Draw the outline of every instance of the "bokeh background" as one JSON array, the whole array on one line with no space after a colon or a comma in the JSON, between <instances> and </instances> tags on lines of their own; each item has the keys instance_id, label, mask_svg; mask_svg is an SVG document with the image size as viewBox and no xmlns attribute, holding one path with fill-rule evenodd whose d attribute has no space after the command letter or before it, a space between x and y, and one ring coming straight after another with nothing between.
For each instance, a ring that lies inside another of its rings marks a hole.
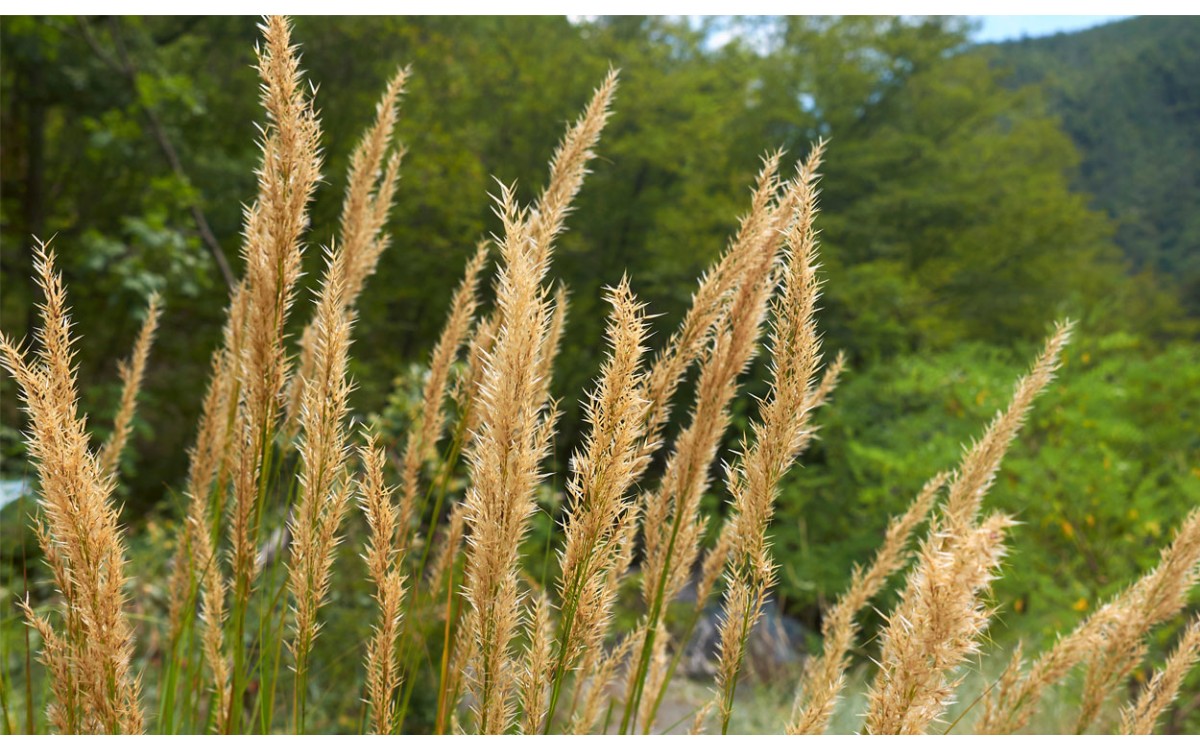
<instances>
[{"instance_id":1,"label":"bokeh background","mask_svg":"<svg viewBox=\"0 0 1200 750\"><path fill-rule=\"evenodd\" d=\"M454 285L477 238L497 228L488 196L498 179L517 182L524 200L537 194L553 145L610 65L622 69L614 115L555 258L553 274L571 290L568 329L553 388L564 409L549 481L559 489L582 428L579 400L598 370L604 316L602 289L627 273L664 334L679 320L701 271L721 252L743 209L762 153L779 146L798 158L818 136L832 139L822 185L823 327L827 351L844 350L851 368L820 422L820 440L786 481L773 533L781 574L779 612L809 632L819 632L820 612L877 544L886 522L1007 400L1010 386L1055 318L1072 317L1079 325L1060 378L1040 403L987 501L1021 520L995 598L998 613L990 636L1004 649L1020 638L1039 646L1154 563L1159 548L1200 495L1200 19L1137 17L1044 37L984 42L1010 33L970 18L397 17L297 19L294 26L325 129L325 180L313 205L307 283L334 233L348 156L388 76L401 64L413 65L398 131L408 148L388 250L361 300L352 355L357 419L403 425ZM241 212L253 195L258 107L253 58L257 22L244 18L5 17L0 25L0 315L5 332L29 339L37 322L30 237L54 237L78 325L82 403L100 442L120 397L116 362L127 355L148 293L160 290L166 304L118 494L136 555L162 560L183 504L178 492L228 291L213 246L238 274ZM12 382L0 378L0 478L4 494L0 581L5 623L17 624L12 602L43 575L24 519L29 512L21 414ZM750 398L740 401L729 450L754 414ZM303 293L292 323L307 321L312 294ZM555 508L551 497L539 534L553 533ZM724 499L715 488L707 508L719 516ZM198 232L197 214L212 228L213 244ZM14 669L22 654L8 650L4 669ZM1199 728L1177 714L1170 729ZM1195 678L1185 703L1200 704ZM762 383L761 362L746 381Z\"/></svg>"}]
</instances>

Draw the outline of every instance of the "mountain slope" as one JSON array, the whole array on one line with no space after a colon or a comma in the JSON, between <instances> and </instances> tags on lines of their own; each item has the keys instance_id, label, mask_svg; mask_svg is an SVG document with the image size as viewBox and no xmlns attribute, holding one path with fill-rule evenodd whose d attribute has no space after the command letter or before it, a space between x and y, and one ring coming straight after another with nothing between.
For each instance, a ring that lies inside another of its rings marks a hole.
<instances>
[{"instance_id":1,"label":"mountain slope","mask_svg":"<svg viewBox=\"0 0 1200 750\"><path fill-rule=\"evenodd\" d=\"M1190 313L1200 316L1200 17L1140 17L1072 34L1009 42L983 48L995 63L1010 69L1013 84L1042 83L1051 105L1082 154L1077 186L1093 195L1096 205L1117 219L1117 240L1137 270L1152 269L1177 289Z\"/></svg>"}]
</instances>

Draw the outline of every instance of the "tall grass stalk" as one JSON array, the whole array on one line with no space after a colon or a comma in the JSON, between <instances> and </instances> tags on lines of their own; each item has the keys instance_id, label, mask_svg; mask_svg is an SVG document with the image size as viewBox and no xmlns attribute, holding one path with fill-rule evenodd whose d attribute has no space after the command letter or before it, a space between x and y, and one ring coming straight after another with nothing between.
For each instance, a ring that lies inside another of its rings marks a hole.
<instances>
[{"instance_id":1,"label":"tall grass stalk","mask_svg":"<svg viewBox=\"0 0 1200 750\"><path fill-rule=\"evenodd\" d=\"M112 433L99 450L99 461L103 472L113 475L117 472L121 455L129 436L151 346L158 324L161 311L161 299L157 293L150 297L144 321L136 340L133 351L128 361L118 364L122 383L122 391L119 408L115 417Z\"/></svg>"},{"instance_id":2,"label":"tall grass stalk","mask_svg":"<svg viewBox=\"0 0 1200 750\"><path fill-rule=\"evenodd\" d=\"M1187 673L1200 657L1200 616L1192 620L1176 648L1161 669L1156 671L1139 698L1123 711L1121 729L1123 734L1149 735L1153 733L1157 719L1176 698L1183 680Z\"/></svg>"},{"instance_id":3,"label":"tall grass stalk","mask_svg":"<svg viewBox=\"0 0 1200 750\"><path fill-rule=\"evenodd\" d=\"M35 530L62 600L60 626L35 612L27 597L20 605L30 625L42 639L41 660L49 673L53 699L48 708L49 723L61 733L140 733L144 725L139 682L133 667L133 631L126 613L125 543L118 525L118 509L112 498L115 480L90 447L84 416L79 414L74 349L66 291L48 243L38 243L34 253L34 270L44 297L37 340L40 350L35 361L6 335L0 334L0 362L17 382L31 423L27 447L38 470L41 516Z\"/></svg>"},{"instance_id":4,"label":"tall grass stalk","mask_svg":"<svg viewBox=\"0 0 1200 750\"><path fill-rule=\"evenodd\" d=\"M738 680L750 631L760 618L766 598L776 579L775 565L769 550L768 529L772 521L779 482L813 437L809 422L814 406L814 376L819 363L819 336L814 318L819 286L816 276L816 180L825 145L819 142L802 166L795 182L797 198L796 213L785 233L783 289L775 308L771 337L772 369L771 391L760 407L760 420L752 427L753 441L744 440L741 455L728 473L727 484L732 504L729 558L725 566L725 596L720 633L717 679L718 709L722 734L727 733Z\"/></svg>"},{"instance_id":5,"label":"tall grass stalk","mask_svg":"<svg viewBox=\"0 0 1200 750\"><path fill-rule=\"evenodd\" d=\"M348 463L350 448L345 430L350 386L346 373L352 316L345 314L346 268L343 251L336 250L328 254L327 268L318 299L312 372L304 385L300 421L300 499L290 520L289 588L294 609L293 637L289 645L295 664L294 690L297 732L303 733L306 712L308 663L312 645L319 629L318 610L327 595L334 552L340 540L339 530L353 490Z\"/></svg>"},{"instance_id":6,"label":"tall grass stalk","mask_svg":"<svg viewBox=\"0 0 1200 750\"><path fill-rule=\"evenodd\" d=\"M952 672L977 650L992 611L982 601L1005 552L1004 533L1014 522L1002 513L994 513L981 521L977 519L984 494L993 482L1001 462L1036 398L1052 379L1071 329L1070 323L1059 324L1029 374L1018 381L1009 407L995 418L982 438L971 446L951 480L946 501L922 545L915 568L908 574L899 605L890 615L882 636L881 667L870 690L866 729L872 733L920 734L941 717L959 681Z\"/></svg>"},{"instance_id":7,"label":"tall grass stalk","mask_svg":"<svg viewBox=\"0 0 1200 750\"><path fill-rule=\"evenodd\" d=\"M749 364L767 308L778 247L781 239L780 225L791 219L790 213L776 205L778 154L769 157L760 173L751 211L743 221L730 254L743 269L727 300L714 298L710 304L728 304L728 311L711 319L715 326L711 344L703 356L690 421L677 438L657 490L645 494L642 501L644 557L642 594L648 610L641 643L635 645L637 665L628 672L625 704L619 731L635 731L650 718L640 707L647 683L658 683L665 674L666 635L661 635L666 609L685 584L698 554L705 521L699 517L699 498L710 484L709 470L728 422L728 406L737 392L737 379ZM780 212L788 217L780 223Z\"/></svg>"},{"instance_id":8,"label":"tall grass stalk","mask_svg":"<svg viewBox=\"0 0 1200 750\"><path fill-rule=\"evenodd\" d=\"M233 572L230 644L234 656L226 730L239 733L242 726L242 699L251 676L246 649L246 628L253 589L258 576L259 532L271 474L280 398L287 374L284 329L295 294L303 247L301 236L307 224L307 207L320 174L319 124L300 74L297 52L291 43L289 22L273 16L263 24L264 44L258 56L258 69L262 82L262 102L268 116L262 139L262 160L259 172L258 198L247 211L244 246L246 311L246 342L238 368L242 385L234 429L235 451L230 539Z\"/></svg>"}]
</instances>

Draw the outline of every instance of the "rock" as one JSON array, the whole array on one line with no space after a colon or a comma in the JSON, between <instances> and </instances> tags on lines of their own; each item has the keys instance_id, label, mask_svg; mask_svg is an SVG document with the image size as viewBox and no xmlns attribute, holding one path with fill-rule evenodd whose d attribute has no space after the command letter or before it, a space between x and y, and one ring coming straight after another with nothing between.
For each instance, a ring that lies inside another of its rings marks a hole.
<instances>
[{"instance_id":1,"label":"rock","mask_svg":"<svg viewBox=\"0 0 1200 750\"><path fill-rule=\"evenodd\" d=\"M798 621L783 614L772 599L764 607L763 615L751 632L747 645L747 656L743 671L743 675L752 675L758 680L767 681L797 673L805 657L804 649L808 629ZM712 678L717 672L721 604L708 605L697 624L680 661L680 669L688 676L694 678Z\"/></svg>"}]
</instances>

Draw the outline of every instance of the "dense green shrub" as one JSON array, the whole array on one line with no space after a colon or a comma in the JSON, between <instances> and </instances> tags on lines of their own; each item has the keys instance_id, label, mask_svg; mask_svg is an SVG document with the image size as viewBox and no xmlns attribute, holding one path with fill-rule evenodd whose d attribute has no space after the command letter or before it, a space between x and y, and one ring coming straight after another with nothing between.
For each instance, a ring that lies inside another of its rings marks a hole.
<instances>
[{"instance_id":1,"label":"dense green shrub","mask_svg":"<svg viewBox=\"0 0 1200 750\"><path fill-rule=\"evenodd\" d=\"M1009 456L987 504L1013 513L1022 524L1013 530L1012 560L995 590L1000 612L992 635L1002 639L1006 632L1036 639L1052 635L1116 591L1138 571L1151 567L1168 532L1200 501L1200 397L1200 346L1182 341L1159 352L1132 335L1089 336L1084 332L1068 353L1062 371ZM1012 376L1020 367L1021 357L984 345L972 343L941 354L907 356L848 375L822 421L821 436L806 467L789 478L775 530L783 562L783 595L798 609L838 595L851 565L877 546L887 516L900 512L930 474L952 465L962 445L1007 399Z\"/></svg>"}]
</instances>

